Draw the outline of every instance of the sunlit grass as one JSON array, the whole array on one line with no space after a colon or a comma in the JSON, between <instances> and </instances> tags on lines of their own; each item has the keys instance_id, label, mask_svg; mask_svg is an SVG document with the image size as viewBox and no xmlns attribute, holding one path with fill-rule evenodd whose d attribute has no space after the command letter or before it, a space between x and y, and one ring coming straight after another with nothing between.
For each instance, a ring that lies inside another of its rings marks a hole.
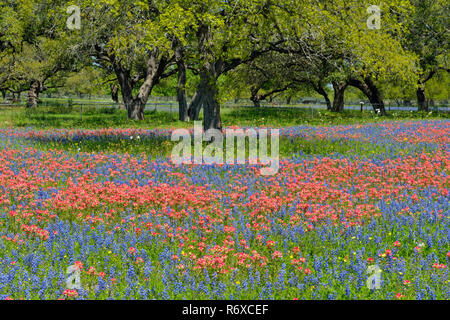
<instances>
[{"instance_id":1,"label":"sunlit grass","mask_svg":"<svg viewBox=\"0 0 450 320\"><path fill-rule=\"evenodd\" d=\"M24 107L0 107L0 127L24 127L47 128L77 128L81 129L104 128L141 128L145 129L158 128L184 128L191 127L192 123L179 121L177 112L170 112L154 109L145 111L145 117L143 121L134 121L127 118L126 110L110 107L88 107L75 104L70 106L66 105L40 106L34 109L29 110ZM381 117L376 115L371 111L346 110L341 113L336 113L325 110L306 108L283 108L263 107L259 108L241 107L222 108L221 115L223 127L232 126L257 126L280 127L303 125L320 125L324 126L379 122L389 120L412 120L450 118L450 113L446 112L422 112L400 111L390 112L387 117Z\"/></svg>"}]
</instances>

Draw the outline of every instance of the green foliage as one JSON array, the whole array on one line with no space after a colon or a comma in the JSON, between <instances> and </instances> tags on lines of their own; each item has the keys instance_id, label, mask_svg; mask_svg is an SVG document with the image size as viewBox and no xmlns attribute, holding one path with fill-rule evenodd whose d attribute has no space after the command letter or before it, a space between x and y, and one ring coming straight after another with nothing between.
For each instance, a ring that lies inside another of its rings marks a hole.
<instances>
[{"instance_id":1,"label":"green foliage","mask_svg":"<svg viewBox=\"0 0 450 320\"><path fill-rule=\"evenodd\" d=\"M436 76L435 76L427 82L425 87L429 98L437 100L450 100L450 73L443 71L445 72L438 72Z\"/></svg>"},{"instance_id":2,"label":"green foliage","mask_svg":"<svg viewBox=\"0 0 450 320\"><path fill-rule=\"evenodd\" d=\"M309 95L313 92L311 83L320 83L325 89L332 80L341 80L350 76L358 78L370 75L386 97L411 98L420 78L422 82L429 75L441 74L435 82L427 84L427 91L435 97L446 98L445 87L449 77L442 74L448 72L448 1L392 0L373 3L369 0L300 0L296 1L284 0L271 1L173 0L134 1L130 0L84 0L64 1L4 0L0 4L0 88L24 91L32 80L49 83L49 88L64 85L64 92L71 94L109 93L108 80L114 80L114 63L120 61L120 65L130 72L130 78L137 77L136 85L141 86L149 67L149 52L157 53L156 58L166 57L169 61L165 71L174 71L174 39L183 47L185 62L189 69L187 76L187 95L192 96L199 82L199 76L207 64L215 64L210 78L218 77L219 101L223 102L236 97L248 97L251 86L260 87L259 94L266 94L284 87L296 79L297 84L281 94L287 97ZM154 89L154 95L175 96L177 82L175 72L173 76L160 80ZM69 30L65 24L69 15L66 11L71 4L81 7L81 30ZM368 16L367 8L374 4L381 7L381 30L369 30L366 24ZM109 57L97 57L94 64L92 58L99 47L106 51ZM133 93L137 94L140 88L133 86Z\"/></svg>"},{"instance_id":3,"label":"green foliage","mask_svg":"<svg viewBox=\"0 0 450 320\"><path fill-rule=\"evenodd\" d=\"M450 70L448 63L449 55L449 34L448 29L450 5L448 1L442 0L432 0L428 1L416 0L409 0L415 9L411 17L411 22L408 26L407 32L402 40L405 48L418 56L419 62L417 73L422 81L430 75L430 72L435 72L440 69Z\"/></svg>"},{"instance_id":4,"label":"green foliage","mask_svg":"<svg viewBox=\"0 0 450 320\"><path fill-rule=\"evenodd\" d=\"M65 86L65 92L71 94L98 94L102 93L106 91L105 85L102 80L103 80L102 73L99 69L90 66L84 68L78 72L74 72L65 79L64 88Z\"/></svg>"}]
</instances>

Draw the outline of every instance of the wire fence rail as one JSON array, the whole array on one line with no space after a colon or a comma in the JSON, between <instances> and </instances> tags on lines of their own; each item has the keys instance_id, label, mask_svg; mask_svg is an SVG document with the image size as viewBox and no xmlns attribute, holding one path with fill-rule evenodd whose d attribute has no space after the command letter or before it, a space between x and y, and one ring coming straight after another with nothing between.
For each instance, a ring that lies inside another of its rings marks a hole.
<instances>
[{"instance_id":1,"label":"wire fence rail","mask_svg":"<svg viewBox=\"0 0 450 320\"><path fill-rule=\"evenodd\" d=\"M38 106L72 106L70 105L84 106L118 108L124 108L123 103L116 103L112 101L92 99L60 99L42 99ZM310 107L320 109L326 108L326 102L319 100L312 100L304 99L289 103L282 101L276 101L270 102L262 101L259 106L266 107L278 107L282 108L303 107ZM178 109L178 103L175 97L158 97L151 97L146 105L146 109L155 109L159 107L169 107ZM402 104L390 101L385 101L385 108L388 112L389 110L418 111L418 106L416 103ZM351 110L368 110L373 109L372 104L366 101L353 101L345 104L344 109ZM234 99L221 104L224 107L254 107L254 104L248 99ZM450 107L449 101L438 101L427 105L428 111L448 111ZM20 106L25 105L25 101L17 102L13 103L9 101L0 101L0 106Z\"/></svg>"}]
</instances>

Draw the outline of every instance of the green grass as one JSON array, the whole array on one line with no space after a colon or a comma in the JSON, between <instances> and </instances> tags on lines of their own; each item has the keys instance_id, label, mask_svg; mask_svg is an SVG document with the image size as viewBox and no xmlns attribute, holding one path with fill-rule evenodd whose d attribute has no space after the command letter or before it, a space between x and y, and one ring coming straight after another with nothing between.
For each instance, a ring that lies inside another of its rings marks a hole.
<instances>
[{"instance_id":1,"label":"green grass","mask_svg":"<svg viewBox=\"0 0 450 320\"><path fill-rule=\"evenodd\" d=\"M320 125L324 126L339 125L345 125L376 122L390 120L416 120L425 119L448 118L450 117L449 113L397 111L388 113L388 117L381 117L376 115L371 111L345 110L341 113L332 112L322 109L320 110L308 108L258 108L238 108L234 109L226 109L222 118L225 125L230 121L233 125L250 126L265 126L280 127L304 125Z\"/></svg>"},{"instance_id":2,"label":"green grass","mask_svg":"<svg viewBox=\"0 0 450 320\"><path fill-rule=\"evenodd\" d=\"M30 112L23 106L5 107L0 107L0 127L20 127L53 128L78 128L82 129L105 128L159 128L189 127L193 124L178 121L178 114L161 111L146 111L144 121L135 121L127 119L126 110L102 107L83 107L83 114L81 114L81 106L75 104L71 106L64 105L40 106ZM235 107L233 108L222 108L221 115L223 126L260 126L281 127L301 125L319 125L328 126L333 125L377 122L388 120L412 120L446 118L450 118L450 113L420 112L400 111L390 112L387 117L380 117L369 111L346 110L341 113L335 113L324 110L318 110L307 108L277 108L263 107L259 108Z\"/></svg>"},{"instance_id":3,"label":"green grass","mask_svg":"<svg viewBox=\"0 0 450 320\"><path fill-rule=\"evenodd\" d=\"M83 111L81 114L81 108L78 104L71 107L60 105L62 106L40 107L31 110L31 112L24 107L0 107L0 127L20 127L53 128L77 128L84 129L107 128L151 128L186 127L187 124L177 121L177 114L173 113L154 111L145 111L145 120L141 121L134 121L127 118L126 110L102 107L101 108L89 107L83 107Z\"/></svg>"},{"instance_id":4,"label":"green grass","mask_svg":"<svg viewBox=\"0 0 450 320\"><path fill-rule=\"evenodd\" d=\"M179 142L174 142L160 138L145 138L135 139L116 139L118 140L104 139L95 141L89 140L59 142L47 141L27 141L29 145L37 148L43 151L56 150L62 150L74 154L81 152L94 153L104 152L107 153L126 153L137 156L143 153L151 158L170 157L173 147ZM293 138L280 137L279 144L279 154L280 158L288 158L293 155L301 153L309 155L331 155L336 153L346 155L370 158L378 154L407 154L411 151L405 144L404 148L397 146L392 153L393 146L386 144L374 144L366 142L354 140L336 139L321 139L315 138L305 139L301 138L291 139ZM417 152L433 152L429 147L423 146L421 150L414 150ZM245 158L249 158L248 144L248 140L246 140L246 153ZM223 153L223 159L226 160L226 145L224 142ZM268 141L268 155L271 156L271 150L270 141ZM191 154L194 154L193 140L192 142ZM207 142L203 142L203 151L207 145ZM237 147L235 143L235 155L237 158Z\"/></svg>"}]
</instances>

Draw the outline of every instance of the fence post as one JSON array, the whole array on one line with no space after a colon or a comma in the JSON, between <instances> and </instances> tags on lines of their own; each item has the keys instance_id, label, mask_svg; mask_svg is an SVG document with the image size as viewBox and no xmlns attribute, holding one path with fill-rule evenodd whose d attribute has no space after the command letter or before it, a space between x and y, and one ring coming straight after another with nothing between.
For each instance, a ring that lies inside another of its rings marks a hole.
<instances>
[{"instance_id":1,"label":"fence post","mask_svg":"<svg viewBox=\"0 0 450 320\"><path fill-rule=\"evenodd\" d=\"M81 105L81 121L83 121L83 106L81 103L80 107Z\"/></svg>"}]
</instances>

